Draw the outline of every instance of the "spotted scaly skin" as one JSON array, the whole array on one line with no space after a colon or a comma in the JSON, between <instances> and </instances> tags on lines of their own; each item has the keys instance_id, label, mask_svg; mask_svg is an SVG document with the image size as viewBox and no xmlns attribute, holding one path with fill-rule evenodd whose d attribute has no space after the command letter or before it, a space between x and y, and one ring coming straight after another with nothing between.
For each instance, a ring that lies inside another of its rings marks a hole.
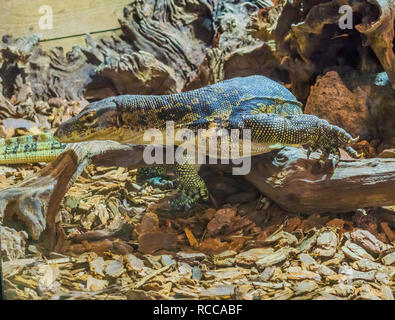
<instances>
[{"instance_id":1,"label":"spotted scaly skin","mask_svg":"<svg viewBox=\"0 0 395 320\"><path fill-rule=\"evenodd\" d=\"M122 143L145 144L150 143L143 140L145 130L153 128L164 132L167 121L173 121L176 128L185 128L196 132L200 129L216 128L233 129L250 129L253 143L259 148L252 150L252 155L263 153L288 145L305 146L311 151L322 150L323 160L330 154L339 155L339 148L343 148L353 158L360 156L349 146L355 139L342 129L315 116L302 114L302 105L287 89L276 82L262 76L252 76L231 79L199 89L171 95L124 95L105 99L90 104L77 116L61 124L54 137L63 143L96 140L114 140ZM172 201L172 207L176 210L190 209L199 199L208 199L208 194L205 184L197 173L198 167L192 164L174 166L180 182L181 195Z\"/></svg>"},{"instance_id":2,"label":"spotted scaly skin","mask_svg":"<svg viewBox=\"0 0 395 320\"><path fill-rule=\"evenodd\" d=\"M63 152L66 146L66 143L60 143L56 140L54 138L52 133L42 133L44 134L22 136L5 139L0 139L0 165L29 163L44 162L50 162Z\"/></svg>"}]
</instances>

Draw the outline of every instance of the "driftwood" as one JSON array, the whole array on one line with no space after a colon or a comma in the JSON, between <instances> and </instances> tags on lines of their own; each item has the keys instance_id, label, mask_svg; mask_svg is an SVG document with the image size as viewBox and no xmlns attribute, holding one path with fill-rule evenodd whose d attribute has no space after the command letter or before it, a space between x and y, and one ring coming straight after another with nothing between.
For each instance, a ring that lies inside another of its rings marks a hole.
<instances>
[{"instance_id":1,"label":"driftwood","mask_svg":"<svg viewBox=\"0 0 395 320\"><path fill-rule=\"evenodd\" d=\"M293 212L313 213L336 212L346 212L355 210L359 208L395 205L395 159L382 159L378 158L359 160L341 160L332 174L329 161L322 169L317 163L318 154L312 154L311 159L307 159L305 150L288 147L253 159L251 172L245 178L252 183L264 194L288 211Z\"/></svg>"},{"instance_id":2,"label":"driftwood","mask_svg":"<svg viewBox=\"0 0 395 320\"><path fill-rule=\"evenodd\" d=\"M47 239L47 246L51 249L56 248L56 243L64 236L63 231L58 225L56 219L58 214L60 203L68 189L89 163L106 166L111 166L136 167L142 164L142 147L122 145L115 142L107 141L105 143L93 142L70 144L67 148L60 156L37 173L18 184L0 192L0 218L4 221L17 220L21 222L34 240L38 240L43 232L46 231L43 237Z\"/></svg>"},{"instance_id":3,"label":"driftwood","mask_svg":"<svg viewBox=\"0 0 395 320\"><path fill-rule=\"evenodd\" d=\"M391 205L395 204L395 197L393 191L395 187L395 159L374 159L341 161L332 174L328 168L318 166L316 159L320 156L314 152L308 160L304 150L289 147L253 158L251 172L245 177L264 194L288 211L297 213L348 212L359 208ZM144 166L143 156L144 146L124 145L112 141L101 142L89 142L72 144L54 161L37 173L19 184L0 191L0 216L5 222L15 219L23 223L32 238L37 240L45 230L42 239L48 249L61 249L56 244L61 243L64 235L57 222L57 217L61 200L71 185L88 164L134 168Z\"/></svg>"}]
</instances>

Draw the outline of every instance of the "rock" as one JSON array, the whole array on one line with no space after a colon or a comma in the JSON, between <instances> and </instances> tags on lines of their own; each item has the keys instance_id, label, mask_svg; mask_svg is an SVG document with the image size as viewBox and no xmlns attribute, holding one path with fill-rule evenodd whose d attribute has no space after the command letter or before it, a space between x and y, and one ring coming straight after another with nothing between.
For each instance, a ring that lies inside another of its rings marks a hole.
<instances>
[{"instance_id":1,"label":"rock","mask_svg":"<svg viewBox=\"0 0 395 320\"><path fill-rule=\"evenodd\" d=\"M298 239L293 234L283 231L278 231L265 238L263 241L264 244L276 244L276 247L294 246L298 243Z\"/></svg>"},{"instance_id":2,"label":"rock","mask_svg":"<svg viewBox=\"0 0 395 320\"><path fill-rule=\"evenodd\" d=\"M230 267L234 266L236 262L236 258L227 258L225 259L217 260L213 260L214 264L218 267Z\"/></svg>"},{"instance_id":3,"label":"rock","mask_svg":"<svg viewBox=\"0 0 395 320\"><path fill-rule=\"evenodd\" d=\"M267 244L273 244L277 242L284 237L284 232L282 231L277 231L279 232L275 232L264 239L264 243Z\"/></svg>"},{"instance_id":4,"label":"rock","mask_svg":"<svg viewBox=\"0 0 395 320\"><path fill-rule=\"evenodd\" d=\"M239 300L254 300L255 295L258 299L259 295L252 285L248 285L250 284L246 285L239 285L235 288L235 292L234 299Z\"/></svg>"},{"instance_id":5,"label":"rock","mask_svg":"<svg viewBox=\"0 0 395 320\"><path fill-rule=\"evenodd\" d=\"M24 119L12 118L7 118L2 121L2 124L6 130L11 127L15 129L22 128L29 130L31 128L40 126L39 125L39 124L29 120Z\"/></svg>"},{"instance_id":6,"label":"rock","mask_svg":"<svg viewBox=\"0 0 395 320\"><path fill-rule=\"evenodd\" d=\"M348 284L340 283L338 284L336 284L331 287L328 287L324 290L327 292L334 295L342 297L347 297L353 294L355 290L353 286Z\"/></svg>"},{"instance_id":7,"label":"rock","mask_svg":"<svg viewBox=\"0 0 395 320\"><path fill-rule=\"evenodd\" d=\"M49 291L53 293L55 293L58 289L60 286L60 282L56 281L60 273L60 271L57 265L55 264L41 264L38 269L39 277L38 285L39 291L40 292L44 294Z\"/></svg>"},{"instance_id":8,"label":"rock","mask_svg":"<svg viewBox=\"0 0 395 320\"><path fill-rule=\"evenodd\" d=\"M64 206L68 208L73 209L78 208L79 204L79 203L81 199L80 197L77 197L73 195L69 195L65 197L64 202Z\"/></svg>"},{"instance_id":9,"label":"rock","mask_svg":"<svg viewBox=\"0 0 395 320\"><path fill-rule=\"evenodd\" d=\"M322 261L322 265L328 266L332 265L336 267L340 264L342 263L345 258L345 256L343 252L342 251L338 251L334 256L334 257L330 259L323 262Z\"/></svg>"},{"instance_id":10,"label":"rock","mask_svg":"<svg viewBox=\"0 0 395 320\"><path fill-rule=\"evenodd\" d=\"M214 255L229 250L231 247L231 243L223 241L218 237L214 237L216 238L207 238L205 239L200 243L199 250L204 253L210 255Z\"/></svg>"},{"instance_id":11,"label":"rock","mask_svg":"<svg viewBox=\"0 0 395 320\"><path fill-rule=\"evenodd\" d=\"M156 269L160 269L162 266L161 261L161 257L160 255L156 256L148 255L150 254L145 254L144 257L149 263L152 268Z\"/></svg>"},{"instance_id":12,"label":"rock","mask_svg":"<svg viewBox=\"0 0 395 320\"><path fill-rule=\"evenodd\" d=\"M236 263L241 265L250 266L252 265L259 260L268 255L274 252L274 248L254 248L247 251L241 253L236 256Z\"/></svg>"},{"instance_id":13,"label":"rock","mask_svg":"<svg viewBox=\"0 0 395 320\"><path fill-rule=\"evenodd\" d=\"M345 221L343 219L335 218L331 220L326 223L326 226L331 227L342 229L344 225Z\"/></svg>"},{"instance_id":14,"label":"rock","mask_svg":"<svg viewBox=\"0 0 395 320\"><path fill-rule=\"evenodd\" d=\"M314 265L310 267L310 270L317 273L322 276L329 277L327 276L332 276L336 274L333 270L326 266L321 264L317 264L319 265Z\"/></svg>"},{"instance_id":15,"label":"rock","mask_svg":"<svg viewBox=\"0 0 395 320\"><path fill-rule=\"evenodd\" d=\"M179 265L178 270L179 274L183 276L192 276L193 268L192 266L191 266L187 263L184 262Z\"/></svg>"},{"instance_id":16,"label":"rock","mask_svg":"<svg viewBox=\"0 0 395 320\"><path fill-rule=\"evenodd\" d=\"M285 232L281 232L282 234L282 236L279 240L275 247L278 248L289 246L295 246L298 242L298 240L295 235L292 234L284 231Z\"/></svg>"},{"instance_id":17,"label":"rock","mask_svg":"<svg viewBox=\"0 0 395 320\"><path fill-rule=\"evenodd\" d=\"M328 267L324 265L317 263L310 255L303 253L298 256L302 263L302 267L304 266L309 270L317 273L322 276L330 276L335 274L335 272Z\"/></svg>"},{"instance_id":18,"label":"rock","mask_svg":"<svg viewBox=\"0 0 395 320\"><path fill-rule=\"evenodd\" d=\"M367 300L381 300L378 296L374 294L374 291L370 285L366 283L365 283L360 286L359 295L360 299Z\"/></svg>"},{"instance_id":19,"label":"rock","mask_svg":"<svg viewBox=\"0 0 395 320\"><path fill-rule=\"evenodd\" d=\"M278 283L274 282L267 282L253 281L252 284L257 287L260 287L268 289L281 289L287 286L290 286L290 284L285 282Z\"/></svg>"},{"instance_id":20,"label":"rock","mask_svg":"<svg viewBox=\"0 0 395 320\"><path fill-rule=\"evenodd\" d=\"M311 91L306 103L304 113L313 114L328 121L332 124L336 125L344 129L353 136L370 136L371 118L367 104L368 98L368 92L359 87L352 91L347 87L343 80L336 71L329 71L322 76L319 76L314 86L311 87Z\"/></svg>"},{"instance_id":21,"label":"rock","mask_svg":"<svg viewBox=\"0 0 395 320\"><path fill-rule=\"evenodd\" d=\"M178 298L196 299L200 298L199 297L199 294L188 290L184 290L176 288L174 288L171 290L175 293L175 297Z\"/></svg>"},{"instance_id":22,"label":"rock","mask_svg":"<svg viewBox=\"0 0 395 320\"><path fill-rule=\"evenodd\" d=\"M34 245L29 245L27 248L28 252L34 254L38 254L39 252L36 246Z\"/></svg>"},{"instance_id":23,"label":"rock","mask_svg":"<svg viewBox=\"0 0 395 320\"><path fill-rule=\"evenodd\" d=\"M286 288L286 289L279 292L274 295L272 299L275 300L287 300L291 298L294 294L292 290L288 288Z\"/></svg>"},{"instance_id":24,"label":"rock","mask_svg":"<svg viewBox=\"0 0 395 320\"><path fill-rule=\"evenodd\" d=\"M284 231L290 233L296 230L301 224L301 219L298 217L293 217L289 219L287 219L284 223Z\"/></svg>"},{"instance_id":25,"label":"rock","mask_svg":"<svg viewBox=\"0 0 395 320\"><path fill-rule=\"evenodd\" d=\"M158 230L159 226L159 221L158 217L155 213L151 212L147 212L142 219L141 223L136 226L136 232L141 235L145 234L146 233L155 232Z\"/></svg>"}]
</instances>

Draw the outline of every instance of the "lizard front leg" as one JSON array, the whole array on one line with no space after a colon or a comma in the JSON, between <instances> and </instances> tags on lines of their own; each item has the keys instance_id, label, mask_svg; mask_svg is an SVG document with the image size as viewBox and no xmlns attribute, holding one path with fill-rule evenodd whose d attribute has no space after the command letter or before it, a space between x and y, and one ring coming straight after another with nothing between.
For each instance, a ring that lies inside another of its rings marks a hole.
<instances>
[{"instance_id":1,"label":"lizard front leg","mask_svg":"<svg viewBox=\"0 0 395 320\"><path fill-rule=\"evenodd\" d=\"M176 164L175 169L179 184L177 189L178 195L174 198L170 200L170 205L173 210L177 211L188 210L191 208L201 199L208 200L208 191L205 183L198 173L200 166L192 163L186 163L184 164Z\"/></svg>"},{"instance_id":2,"label":"lizard front leg","mask_svg":"<svg viewBox=\"0 0 395 320\"><path fill-rule=\"evenodd\" d=\"M256 114L244 116L238 126L244 129L251 129L251 141L267 144L298 145L309 146L308 155L313 151L322 150L322 155L321 160L326 160L330 154L334 155L335 162L339 160L339 148L343 148L352 158L360 158L362 154L359 154L349 145L358 140L358 138L353 139L345 130L313 115L305 115L281 116L274 114Z\"/></svg>"}]
</instances>

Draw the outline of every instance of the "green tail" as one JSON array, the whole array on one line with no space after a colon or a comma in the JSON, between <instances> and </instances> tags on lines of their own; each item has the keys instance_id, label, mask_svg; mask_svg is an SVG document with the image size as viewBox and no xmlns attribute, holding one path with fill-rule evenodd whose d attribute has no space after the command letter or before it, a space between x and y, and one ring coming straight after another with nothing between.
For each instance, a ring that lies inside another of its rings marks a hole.
<instances>
[{"instance_id":1,"label":"green tail","mask_svg":"<svg viewBox=\"0 0 395 320\"><path fill-rule=\"evenodd\" d=\"M0 165L9 164L35 163L38 162L50 162L63 152L67 144L56 141L53 136L53 133L44 133L39 135L32 135L16 137L5 139L0 139Z\"/></svg>"}]
</instances>

